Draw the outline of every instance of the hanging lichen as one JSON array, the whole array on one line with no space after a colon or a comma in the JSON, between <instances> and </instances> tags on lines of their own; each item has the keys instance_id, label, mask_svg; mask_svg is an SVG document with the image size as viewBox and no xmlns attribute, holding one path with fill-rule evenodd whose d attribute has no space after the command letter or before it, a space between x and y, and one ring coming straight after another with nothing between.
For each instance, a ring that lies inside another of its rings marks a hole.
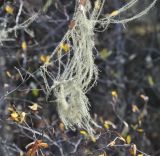
<instances>
[{"instance_id":1,"label":"hanging lichen","mask_svg":"<svg viewBox=\"0 0 160 156\"><path fill-rule=\"evenodd\" d=\"M105 30L110 23L121 23L123 24L134 19L146 14L151 8L155 4L156 0L147 8L140 13L128 19L118 20L117 21L116 16L132 7L138 0L133 0L120 9L115 11L108 15L104 15L100 20L99 18L102 8L104 4L104 0L96 0L93 9L91 5L90 0L77 0L74 14L72 19L69 25L69 29L62 40L54 51L51 55L49 60L53 59L55 55L58 55L56 61L53 62L56 64L57 74L52 74L54 73L48 71L48 66L50 66L50 62L41 67L42 74L45 84L47 97L53 93L56 97L58 114L59 114L60 118L66 127L67 128L75 129L75 126L85 129L90 135L94 135L93 125L97 126L89 114L89 110L90 104L86 94L89 89L94 86L98 77L98 72L97 68L94 63L94 59L93 50L95 49L94 36L95 31L99 31L94 27L97 23L102 26ZM67 54L62 53L64 49L63 45L69 45L66 51L68 50ZM47 76L51 79L53 83L51 85L48 83ZM63 57L65 57L65 61L63 61Z\"/></svg>"}]
</instances>

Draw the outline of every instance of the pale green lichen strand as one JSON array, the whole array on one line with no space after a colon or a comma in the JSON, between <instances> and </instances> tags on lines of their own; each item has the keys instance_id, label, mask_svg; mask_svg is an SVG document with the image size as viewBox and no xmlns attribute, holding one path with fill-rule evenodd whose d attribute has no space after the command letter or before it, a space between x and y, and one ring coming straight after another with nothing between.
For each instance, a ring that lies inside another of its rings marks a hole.
<instances>
[{"instance_id":1,"label":"pale green lichen strand","mask_svg":"<svg viewBox=\"0 0 160 156\"><path fill-rule=\"evenodd\" d=\"M91 117L89 113L90 104L88 99L86 93L90 88L94 86L98 77L98 71L94 61L93 49L95 49L94 34L98 29L95 28L96 23L102 26L105 30L110 23L125 23L141 16L147 13L154 5L157 0L153 1L150 6L138 14L128 19L124 20L119 19L115 19L117 15L123 13L134 5L138 0L132 0L123 7L118 10L118 14L114 14L116 16L104 15L99 19L102 8L104 4L104 0L96 0L94 9L90 4L90 0L86 0L85 6L79 5L79 0L77 0L75 10L73 17L74 25L65 35L60 43L53 52L50 57L52 59L58 52L58 58L56 62L58 61L58 71L57 76L53 76L47 69L48 65L41 66L42 75L45 83L47 95L48 96L53 93L56 97L58 114L59 114L60 118L66 127L67 128L75 129L75 125L76 127L85 129L90 135L94 135L94 130L93 125L97 126ZM70 46L70 50L67 55L67 60L65 64L62 60L64 55L62 51L61 44L66 43ZM47 76L51 78L54 83L50 86L47 80ZM71 56L70 52L73 54Z\"/></svg>"}]
</instances>

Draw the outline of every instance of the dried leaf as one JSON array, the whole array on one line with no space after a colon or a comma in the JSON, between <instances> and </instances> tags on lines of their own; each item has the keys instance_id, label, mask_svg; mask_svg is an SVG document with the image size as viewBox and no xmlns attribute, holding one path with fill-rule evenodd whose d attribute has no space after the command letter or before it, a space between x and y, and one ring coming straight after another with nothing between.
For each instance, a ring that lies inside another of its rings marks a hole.
<instances>
[{"instance_id":1,"label":"dried leaf","mask_svg":"<svg viewBox=\"0 0 160 156\"><path fill-rule=\"evenodd\" d=\"M37 145L41 148L48 148L49 147L47 143L41 142L41 143Z\"/></svg>"},{"instance_id":2,"label":"dried leaf","mask_svg":"<svg viewBox=\"0 0 160 156\"><path fill-rule=\"evenodd\" d=\"M27 150L27 156L36 156L36 153L39 149L44 148L48 148L49 147L47 143L45 143L41 140L37 140L31 143L26 146Z\"/></svg>"},{"instance_id":3,"label":"dried leaf","mask_svg":"<svg viewBox=\"0 0 160 156\"><path fill-rule=\"evenodd\" d=\"M27 152L27 156L36 156L36 152L38 151L32 149L28 149L30 150Z\"/></svg>"}]
</instances>

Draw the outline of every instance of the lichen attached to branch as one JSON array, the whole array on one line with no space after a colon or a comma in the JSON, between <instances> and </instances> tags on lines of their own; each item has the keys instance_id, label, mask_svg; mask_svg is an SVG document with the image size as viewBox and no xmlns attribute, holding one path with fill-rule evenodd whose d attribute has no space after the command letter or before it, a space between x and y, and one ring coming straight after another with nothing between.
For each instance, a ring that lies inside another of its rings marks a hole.
<instances>
[{"instance_id":1,"label":"lichen attached to branch","mask_svg":"<svg viewBox=\"0 0 160 156\"><path fill-rule=\"evenodd\" d=\"M129 2L123 7L115 11L108 15L103 16L99 19L103 5L104 5L104 0L96 0L93 9L90 0L77 0L74 14L72 19L69 25L69 29L65 35L60 43L53 52L50 57L50 60L53 60L56 54L58 58L54 62L57 66L57 74L53 74L47 70L50 64L46 64L40 68L43 76L46 88L47 96L53 93L56 97L58 114L59 114L60 118L67 128L75 129L75 126L85 129L90 135L94 135L94 130L93 125L97 126L91 117L89 113L89 109L90 105L89 101L86 95L87 91L94 86L98 77L98 71L94 61L93 49L95 49L94 36L96 30L95 26L97 23L103 27L105 31L110 23L125 23L141 16L147 13L151 8L155 4L156 0L146 9L140 13L128 19L124 20L117 20L116 16L132 7L138 0L133 0ZM69 52L65 55L63 51L62 44L66 44L69 45ZM48 83L47 78L48 77L52 80L52 84ZM65 59L62 58L65 57Z\"/></svg>"}]
</instances>

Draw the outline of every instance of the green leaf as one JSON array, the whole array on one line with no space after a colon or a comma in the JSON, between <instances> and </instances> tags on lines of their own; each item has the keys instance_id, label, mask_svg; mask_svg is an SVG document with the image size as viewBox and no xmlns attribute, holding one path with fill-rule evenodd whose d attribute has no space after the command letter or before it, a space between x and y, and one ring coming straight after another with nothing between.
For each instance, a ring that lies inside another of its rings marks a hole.
<instances>
[{"instance_id":1,"label":"green leaf","mask_svg":"<svg viewBox=\"0 0 160 156\"><path fill-rule=\"evenodd\" d=\"M33 89L32 90L32 95L36 97L39 95L39 89L35 88Z\"/></svg>"},{"instance_id":2,"label":"green leaf","mask_svg":"<svg viewBox=\"0 0 160 156\"><path fill-rule=\"evenodd\" d=\"M150 86L154 86L155 83L152 76L150 74L148 77L148 82Z\"/></svg>"},{"instance_id":3,"label":"green leaf","mask_svg":"<svg viewBox=\"0 0 160 156\"><path fill-rule=\"evenodd\" d=\"M99 56L100 54L100 58L105 60L106 59L111 55L111 52L109 51L105 48L101 50Z\"/></svg>"}]
</instances>

